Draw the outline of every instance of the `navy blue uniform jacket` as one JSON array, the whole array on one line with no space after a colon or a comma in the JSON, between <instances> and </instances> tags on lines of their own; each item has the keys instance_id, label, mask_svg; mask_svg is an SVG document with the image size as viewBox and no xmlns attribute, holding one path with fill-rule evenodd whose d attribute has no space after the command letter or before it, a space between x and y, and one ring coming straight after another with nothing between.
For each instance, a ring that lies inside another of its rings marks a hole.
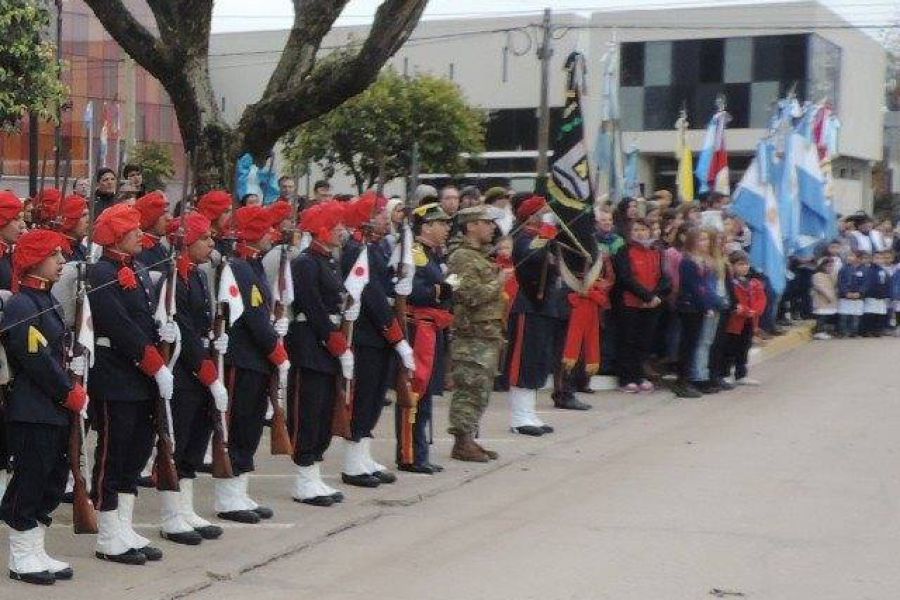
<instances>
[{"instance_id":1,"label":"navy blue uniform jacket","mask_svg":"<svg viewBox=\"0 0 900 600\"><path fill-rule=\"evenodd\" d=\"M176 288L176 312L175 319L179 327L181 336L181 351L174 370L175 388L199 394L207 393L207 386L202 383L196 375L200 370L203 361L209 358L208 344L209 340L208 335L212 327L213 316L209 300L210 296L205 273L197 268L192 268L186 279L179 273Z\"/></svg>"},{"instance_id":2,"label":"navy blue uniform jacket","mask_svg":"<svg viewBox=\"0 0 900 600\"><path fill-rule=\"evenodd\" d=\"M66 336L66 330L61 315L53 308L54 300L48 291L41 291L24 287L20 292L11 297L4 311L1 328L11 327L2 337L14 378L9 388L5 413L7 421L63 426L68 424L68 410L62 406L73 386L63 366Z\"/></svg>"},{"instance_id":3,"label":"navy blue uniform jacket","mask_svg":"<svg viewBox=\"0 0 900 600\"><path fill-rule=\"evenodd\" d=\"M262 265L261 255L254 258L231 258L230 263L243 300L244 312L229 330L229 348L225 358L227 364L240 368L267 374L272 374L274 367L268 358L277 346L278 338L271 321L272 301L270 287Z\"/></svg>"},{"instance_id":4,"label":"navy blue uniform jacket","mask_svg":"<svg viewBox=\"0 0 900 600\"><path fill-rule=\"evenodd\" d=\"M153 293L154 287L146 268L135 260L131 266L137 277L137 286L133 289L126 289L118 282L118 273L121 263L114 259L104 255L89 269L88 278L90 285L91 310L96 338L109 338L111 348L97 345L95 364L88 379L88 389L90 396L111 401L135 402L153 400L159 393L154 380L138 367L147 346L158 344L157 326L154 319L157 296Z\"/></svg>"},{"instance_id":5,"label":"navy blue uniform jacket","mask_svg":"<svg viewBox=\"0 0 900 600\"><path fill-rule=\"evenodd\" d=\"M339 363L326 346L332 333L339 331L340 327L338 320L342 312L343 294L344 290L338 263L332 256L323 254L314 243L293 260L291 265L295 299L293 305L295 316L305 315L306 320L292 322L287 341L292 359L299 367L325 373L334 374L339 371Z\"/></svg>"}]
</instances>

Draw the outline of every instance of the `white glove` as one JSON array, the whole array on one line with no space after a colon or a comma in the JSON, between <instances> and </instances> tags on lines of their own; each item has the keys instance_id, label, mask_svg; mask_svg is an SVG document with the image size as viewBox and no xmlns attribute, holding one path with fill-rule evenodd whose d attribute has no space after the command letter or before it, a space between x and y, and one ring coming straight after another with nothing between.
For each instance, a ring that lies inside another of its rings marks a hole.
<instances>
[{"instance_id":1,"label":"white glove","mask_svg":"<svg viewBox=\"0 0 900 600\"><path fill-rule=\"evenodd\" d=\"M69 363L69 368L73 375L80 377L83 377L86 371L86 361L84 356L80 355L72 358Z\"/></svg>"},{"instance_id":2,"label":"white glove","mask_svg":"<svg viewBox=\"0 0 900 600\"><path fill-rule=\"evenodd\" d=\"M177 324L173 321L167 321L158 325L157 331L161 341L170 344L175 343L179 336L179 330Z\"/></svg>"},{"instance_id":3,"label":"white glove","mask_svg":"<svg viewBox=\"0 0 900 600\"><path fill-rule=\"evenodd\" d=\"M352 302L344 313L344 319L348 321L355 321L358 317L360 313L361 306L361 302Z\"/></svg>"},{"instance_id":4,"label":"white glove","mask_svg":"<svg viewBox=\"0 0 900 600\"><path fill-rule=\"evenodd\" d=\"M394 348L401 360L405 369L410 370L410 371L415 369L415 359L413 350L407 341L408 340L402 340L396 344Z\"/></svg>"},{"instance_id":5,"label":"white glove","mask_svg":"<svg viewBox=\"0 0 900 600\"><path fill-rule=\"evenodd\" d=\"M160 395L164 400L171 400L173 395L174 377L168 367L163 366L154 376Z\"/></svg>"},{"instance_id":6,"label":"white glove","mask_svg":"<svg viewBox=\"0 0 900 600\"><path fill-rule=\"evenodd\" d=\"M448 285L455 291L459 286L461 282L459 275L455 273L452 273L445 278L444 282Z\"/></svg>"},{"instance_id":7,"label":"white glove","mask_svg":"<svg viewBox=\"0 0 900 600\"><path fill-rule=\"evenodd\" d=\"M397 281L395 285L395 294L399 296L409 296L412 292L412 287L413 279L405 277Z\"/></svg>"},{"instance_id":8,"label":"white glove","mask_svg":"<svg viewBox=\"0 0 900 600\"><path fill-rule=\"evenodd\" d=\"M273 325L276 333L279 337L284 337L287 333L289 328L290 320L286 317L281 317L275 321Z\"/></svg>"},{"instance_id":9,"label":"white glove","mask_svg":"<svg viewBox=\"0 0 900 600\"><path fill-rule=\"evenodd\" d=\"M291 365L290 361L286 360L277 366L278 372L278 377L279 385L282 389L286 389L288 382L288 377Z\"/></svg>"},{"instance_id":10,"label":"white glove","mask_svg":"<svg viewBox=\"0 0 900 600\"><path fill-rule=\"evenodd\" d=\"M229 342L229 337L227 333L223 332L212 341L212 347L218 354L222 355L227 354Z\"/></svg>"},{"instance_id":11,"label":"white glove","mask_svg":"<svg viewBox=\"0 0 900 600\"><path fill-rule=\"evenodd\" d=\"M210 384L209 389L212 395L216 409L220 412L226 412L228 409L229 400L227 390L219 377Z\"/></svg>"},{"instance_id":12,"label":"white glove","mask_svg":"<svg viewBox=\"0 0 900 600\"><path fill-rule=\"evenodd\" d=\"M352 380L354 371L354 356L351 350L347 349L342 355L339 356L343 378L348 380Z\"/></svg>"}]
</instances>

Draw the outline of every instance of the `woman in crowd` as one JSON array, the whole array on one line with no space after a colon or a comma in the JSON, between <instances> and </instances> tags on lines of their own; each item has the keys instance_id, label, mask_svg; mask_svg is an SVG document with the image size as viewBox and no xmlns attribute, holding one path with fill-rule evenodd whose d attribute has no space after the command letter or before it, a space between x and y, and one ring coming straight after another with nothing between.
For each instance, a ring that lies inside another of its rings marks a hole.
<instances>
[{"instance_id":1,"label":"woman in crowd","mask_svg":"<svg viewBox=\"0 0 900 600\"><path fill-rule=\"evenodd\" d=\"M680 335L678 349L677 380L673 390L679 397L697 398L703 395L692 383L694 360L705 315L713 311L708 309L703 279L706 268L706 257L709 253L710 236L708 232L695 227L688 227L685 233L681 260L679 266L679 290L676 303L680 324Z\"/></svg>"}]
</instances>

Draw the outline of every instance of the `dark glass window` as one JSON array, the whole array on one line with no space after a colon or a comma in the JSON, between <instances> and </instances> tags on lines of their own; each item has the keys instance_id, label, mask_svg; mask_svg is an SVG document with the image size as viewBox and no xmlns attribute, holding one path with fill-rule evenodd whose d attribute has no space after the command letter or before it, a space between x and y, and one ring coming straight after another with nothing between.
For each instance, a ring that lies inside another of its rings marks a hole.
<instances>
[{"instance_id":1,"label":"dark glass window","mask_svg":"<svg viewBox=\"0 0 900 600\"><path fill-rule=\"evenodd\" d=\"M504 151L530 149L535 149L537 145L538 126L536 109L530 108L523 109L503 109L489 112L486 133L486 151Z\"/></svg>"},{"instance_id":2,"label":"dark glass window","mask_svg":"<svg viewBox=\"0 0 900 600\"><path fill-rule=\"evenodd\" d=\"M673 44L673 81L683 84L692 84L698 82L700 78L699 69L701 42L696 40L688 40L686 41L678 41Z\"/></svg>"},{"instance_id":3,"label":"dark glass window","mask_svg":"<svg viewBox=\"0 0 900 600\"><path fill-rule=\"evenodd\" d=\"M644 82L645 43L624 43L621 47L620 81L622 86L642 86Z\"/></svg>"},{"instance_id":4,"label":"dark glass window","mask_svg":"<svg viewBox=\"0 0 900 600\"><path fill-rule=\"evenodd\" d=\"M721 83L723 80L723 76L725 52L725 44L723 39L700 40L699 45L698 67L699 73L699 82L704 83Z\"/></svg>"},{"instance_id":5,"label":"dark glass window","mask_svg":"<svg viewBox=\"0 0 900 600\"><path fill-rule=\"evenodd\" d=\"M667 130L673 127L677 117L677 113L682 99L676 96L678 86L647 86L645 90L644 117L644 130Z\"/></svg>"},{"instance_id":6,"label":"dark glass window","mask_svg":"<svg viewBox=\"0 0 900 600\"><path fill-rule=\"evenodd\" d=\"M800 81L806 79L807 63L807 41L808 35L786 35L784 36L763 36L754 38L753 49L753 81Z\"/></svg>"}]
</instances>

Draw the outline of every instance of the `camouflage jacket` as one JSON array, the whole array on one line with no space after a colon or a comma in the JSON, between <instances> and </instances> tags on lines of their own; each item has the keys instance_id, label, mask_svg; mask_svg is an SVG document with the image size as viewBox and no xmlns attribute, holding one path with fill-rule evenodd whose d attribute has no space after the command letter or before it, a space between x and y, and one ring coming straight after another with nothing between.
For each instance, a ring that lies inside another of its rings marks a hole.
<instances>
[{"instance_id":1,"label":"camouflage jacket","mask_svg":"<svg viewBox=\"0 0 900 600\"><path fill-rule=\"evenodd\" d=\"M498 268L490 258L489 247L479 247L464 238L460 245L450 254L448 262L448 272L457 274L461 282L453 295L454 331L457 336L472 336L501 339L503 335L502 321L505 313L505 308Z\"/></svg>"}]
</instances>

